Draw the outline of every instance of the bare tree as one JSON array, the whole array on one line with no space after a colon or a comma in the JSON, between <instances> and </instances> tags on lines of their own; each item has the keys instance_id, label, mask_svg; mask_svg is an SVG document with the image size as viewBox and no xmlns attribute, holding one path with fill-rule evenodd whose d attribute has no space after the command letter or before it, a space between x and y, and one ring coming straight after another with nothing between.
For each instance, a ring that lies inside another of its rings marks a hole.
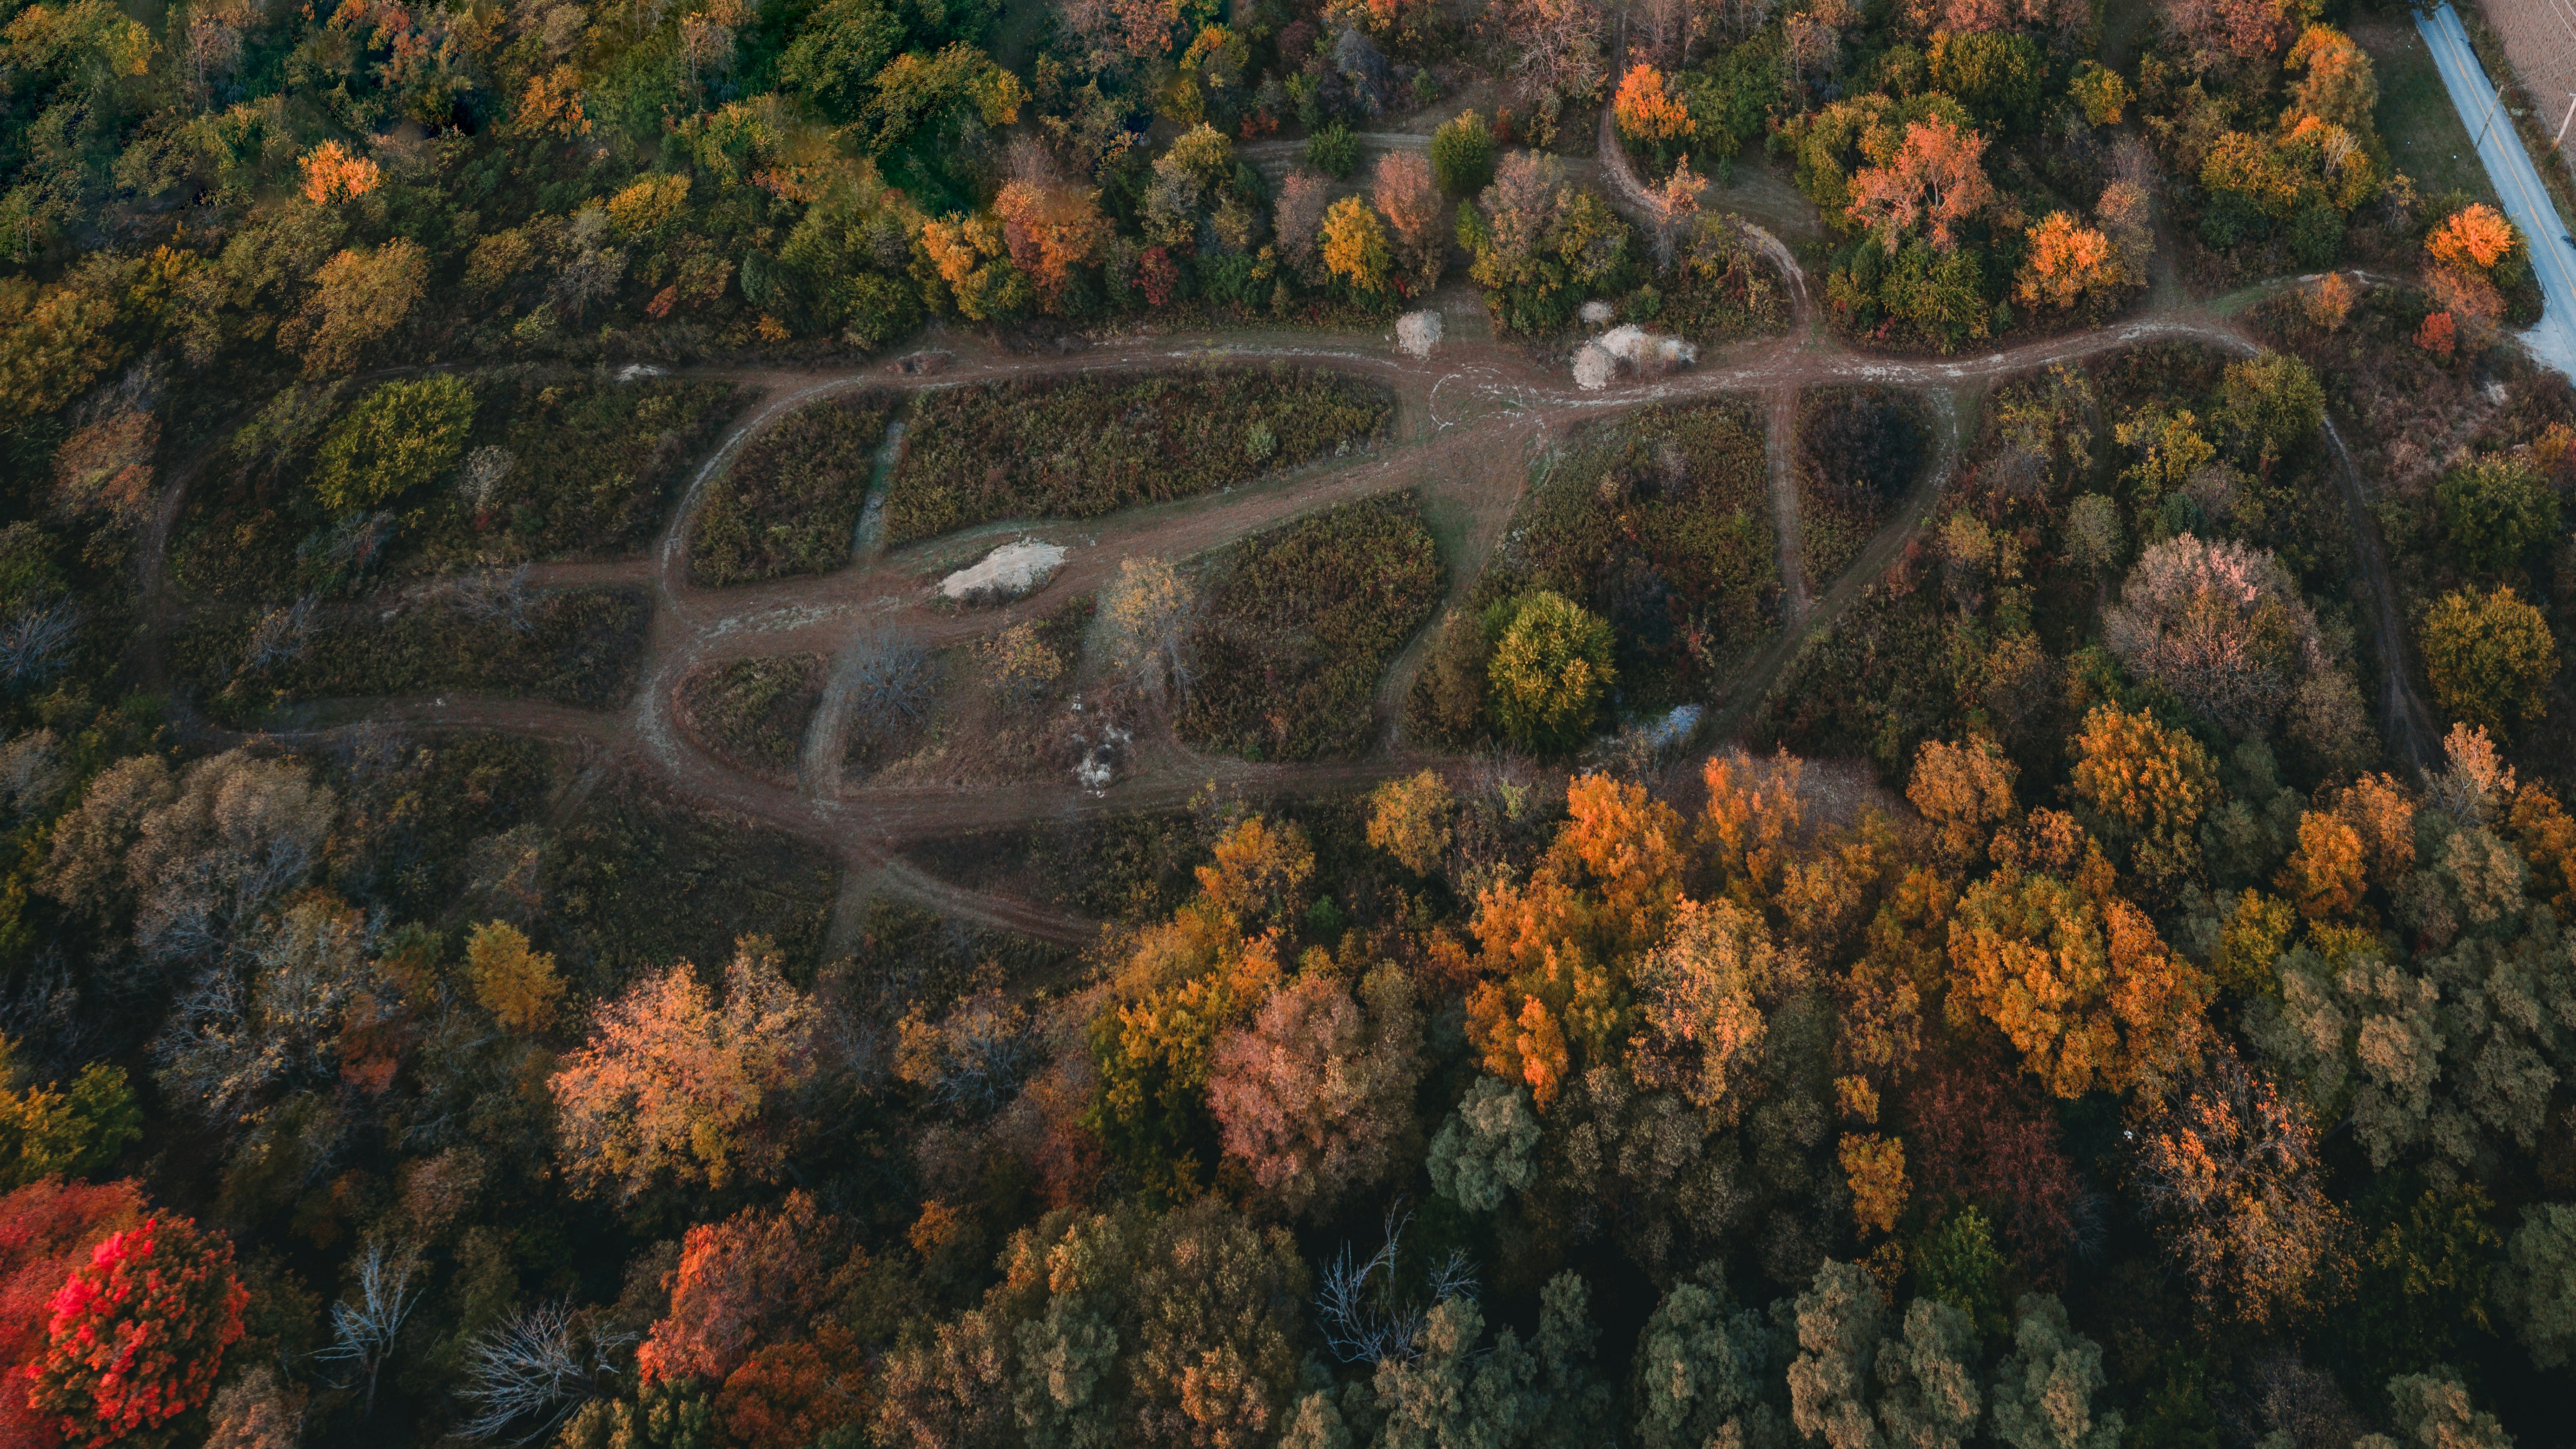
<instances>
[{"instance_id":1,"label":"bare tree","mask_svg":"<svg viewBox=\"0 0 2576 1449\"><path fill-rule=\"evenodd\" d=\"M357 1302L344 1298L333 1305L331 1316L335 1341L314 1355L320 1361L352 1365L366 1383L366 1414L371 1418L378 1377L393 1351L398 1333L421 1292L411 1285L418 1258L410 1249L389 1256L382 1238L372 1238L358 1260Z\"/></svg>"},{"instance_id":2,"label":"bare tree","mask_svg":"<svg viewBox=\"0 0 2576 1449\"><path fill-rule=\"evenodd\" d=\"M485 568L460 577L452 586L452 596L458 611L478 621L502 623L518 634L531 632L537 624L532 610L536 598L529 584L530 565L523 562L512 569Z\"/></svg>"},{"instance_id":3,"label":"bare tree","mask_svg":"<svg viewBox=\"0 0 2576 1449\"><path fill-rule=\"evenodd\" d=\"M478 513L491 507L498 499L500 487L515 469L516 459L508 450L497 445L485 445L469 454L460 475L459 494L470 508Z\"/></svg>"},{"instance_id":4,"label":"bare tree","mask_svg":"<svg viewBox=\"0 0 2576 1449\"><path fill-rule=\"evenodd\" d=\"M300 657L314 629L313 618L317 602L315 594L307 593L293 604L270 611L253 630L245 645L240 673L247 675L262 674L274 665L285 663Z\"/></svg>"},{"instance_id":5,"label":"bare tree","mask_svg":"<svg viewBox=\"0 0 2576 1449\"><path fill-rule=\"evenodd\" d=\"M603 1326L590 1315L574 1313L565 1301L543 1304L479 1335L466 1350L465 1386L458 1392L474 1412L455 1430L462 1438L497 1438L518 1424L526 1431L509 1442L526 1445L547 1435L584 1401L606 1396L618 1374L615 1355L635 1341L635 1335Z\"/></svg>"},{"instance_id":6,"label":"bare tree","mask_svg":"<svg viewBox=\"0 0 2576 1449\"><path fill-rule=\"evenodd\" d=\"M1103 611L1113 667L1156 695L1171 691L1187 699L1192 681L1187 645L1199 604L1193 587L1168 561L1150 558L1124 559L1120 576L1111 589Z\"/></svg>"},{"instance_id":7,"label":"bare tree","mask_svg":"<svg viewBox=\"0 0 2576 1449\"><path fill-rule=\"evenodd\" d=\"M78 608L68 600L60 600L21 610L0 628L0 681L11 693L24 693L53 679L70 664L82 616Z\"/></svg>"},{"instance_id":8,"label":"bare tree","mask_svg":"<svg viewBox=\"0 0 2576 1449\"><path fill-rule=\"evenodd\" d=\"M1478 1288L1472 1265L1461 1250L1455 1250L1427 1275L1428 1299L1408 1302L1398 1297L1393 1278L1402 1234L1410 1221L1410 1212L1399 1213L1401 1202L1386 1215L1384 1244L1368 1260L1355 1262L1348 1241L1322 1275L1316 1306L1328 1347L1342 1363L1379 1363L1387 1359L1409 1360L1418 1355L1430 1307L1453 1297L1473 1297Z\"/></svg>"}]
</instances>

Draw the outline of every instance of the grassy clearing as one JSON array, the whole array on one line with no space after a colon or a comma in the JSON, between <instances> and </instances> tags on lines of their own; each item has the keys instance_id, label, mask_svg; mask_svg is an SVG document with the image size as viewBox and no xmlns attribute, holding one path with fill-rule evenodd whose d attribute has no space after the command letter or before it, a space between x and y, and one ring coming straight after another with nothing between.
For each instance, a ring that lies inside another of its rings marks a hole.
<instances>
[{"instance_id":1,"label":"grassy clearing","mask_svg":"<svg viewBox=\"0 0 2576 1449\"><path fill-rule=\"evenodd\" d=\"M790 977L809 984L818 966L839 886L840 864L829 850L725 813L692 809L640 777L621 775L601 785L574 820L542 850L541 898L547 905L530 929L540 947L553 951L579 995L607 995L640 972L688 959L709 979L719 976L741 935L766 935L783 952Z\"/></svg>"},{"instance_id":2,"label":"grassy clearing","mask_svg":"<svg viewBox=\"0 0 2576 1449\"><path fill-rule=\"evenodd\" d=\"M682 708L690 731L706 748L732 763L769 774L792 775L796 769L806 729L821 696L824 662L820 654L804 653L790 656L734 660L693 673L682 687Z\"/></svg>"},{"instance_id":3,"label":"grassy clearing","mask_svg":"<svg viewBox=\"0 0 2576 1449\"><path fill-rule=\"evenodd\" d=\"M440 572L479 560L515 561L570 556L633 556L644 552L695 461L710 449L751 393L728 385L658 381L545 383L525 375L479 382L477 433L469 450L498 445L510 456L510 468L479 502L456 492L428 510L418 551L408 563L419 572Z\"/></svg>"},{"instance_id":4,"label":"grassy clearing","mask_svg":"<svg viewBox=\"0 0 2576 1449\"><path fill-rule=\"evenodd\" d=\"M990 787L1035 777L1066 779L1083 754L1074 738L1091 721L1063 709L1076 680L1094 610L1094 596L1085 593L1060 601L1050 612L941 651L923 666L927 698L918 721L887 707L882 693L872 709L865 698L855 699L846 744L845 769L853 776L864 773L879 785L948 788Z\"/></svg>"},{"instance_id":5,"label":"grassy clearing","mask_svg":"<svg viewBox=\"0 0 2576 1449\"><path fill-rule=\"evenodd\" d=\"M1307 759L1364 747L1373 721L1370 700L1388 661L1424 620L1446 587L1439 553L1413 494L1346 505L1231 546L1217 557L1206 592L1211 606L1190 645L1198 678L1177 723L1185 740L1255 759Z\"/></svg>"},{"instance_id":6,"label":"grassy clearing","mask_svg":"<svg viewBox=\"0 0 2576 1449\"><path fill-rule=\"evenodd\" d=\"M1143 503L1167 501L1230 486L1380 437L1393 419L1393 400L1388 390L1328 371L1275 366L1263 370L1005 382L932 391L917 402L905 459L889 485L885 540L892 546L997 519L1021 516L1088 517Z\"/></svg>"},{"instance_id":7,"label":"grassy clearing","mask_svg":"<svg viewBox=\"0 0 2576 1449\"><path fill-rule=\"evenodd\" d=\"M208 712L228 722L299 701L327 698L374 698L450 690L506 692L587 708L606 708L623 700L633 689L652 608L644 590L619 588L567 590L537 597L526 611L524 628L469 613L451 602L432 603L385 616L372 609L317 615L299 653L250 669L247 654L267 614L255 609L210 608L195 615L173 642L172 657L182 677L203 692Z\"/></svg>"},{"instance_id":8,"label":"grassy clearing","mask_svg":"<svg viewBox=\"0 0 2576 1449\"><path fill-rule=\"evenodd\" d=\"M2395 167L2414 179L2419 194L2429 199L2454 190L2472 199L2495 204L2495 191L2475 153L2467 128L2452 103L2429 50L2403 12L2357 21L2350 32L2370 55L2381 98L2374 118Z\"/></svg>"},{"instance_id":9,"label":"grassy clearing","mask_svg":"<svg viewBox=\"0 0 2576 1449\"><path fill-rule=\"evenodd\" d=\"M831 571L848 562L872 477L875 454L883 440L895 403L884 395L864 394L824 402L797 412L748 446L708 488L690 537L692 577L701 584L717 586Z\"/></svg>"}]
</instances>

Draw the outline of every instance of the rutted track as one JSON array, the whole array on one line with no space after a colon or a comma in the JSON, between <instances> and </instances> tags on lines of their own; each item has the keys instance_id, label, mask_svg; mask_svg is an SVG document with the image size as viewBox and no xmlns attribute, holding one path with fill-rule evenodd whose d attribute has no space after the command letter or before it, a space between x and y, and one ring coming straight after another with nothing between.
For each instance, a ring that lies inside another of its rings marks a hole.
<instances>
[{"instance_id":1,"label":"rutted track","mask_svg":"<svg viewBox=\"0 0 2576 1449\"><path fill-rule=\"evenodd\" d=\"M1251 793L1352 789L1401 772L1453 763L1395 743L1354 761L1257 765L1158 745L1147 768L1098 793L1064 779L962 791L849 786L839 777L848 710L830 689L806 737L794 786L758 779L704 752L676 723L673 694L694 668L735 657L814 651L839 664L852 642L877 629L900 629L933 646L969 639L1108 581L1130 555L1187 556L1338 502L1417 487L1467 520L1454 566L1458 596L1498 543L1528 478L1531 450L1585 422L1649 406L1733 395L1771 399L1774 494L1786 480L1796 391L1843 381L1934 390L1945 424L1940 458L1853 564L1816 595L1799 567L1794 510L1781 515L1782 579L1794 602L1781 632L1717 695L1716 738L1738 730L1808 638L1832 624L1921 528L1963 451L1956 396L2001 376L2153 341L2188 341L2249 353L2255 345L2229 322L2191 313L2164 313L1960 360L1865 355L1816 333L1804 275L1776 237L1749 227L1790 282L1798 333L1723 349L1698 371L1587 393L1518 351L1489 343L1445 342L1428 361L1411 359L1375 339L1272 331L1134 339L1034 360L958 339L938 372L924 377L873 367L807 371L683 368L676 374L743 381L767 390L698 469L650 557L637 563L539 565L532 579L550 584L651 580L659 599L632 702L614 713L468 694L344 703L365 722L273 734L281 742L324 743L370 726L503 732L571 744L645 763L682 795L830 846L876 892L1012 931L1077 943L1094 935L1092 923L1017 899L938 882L900 858L907 843L972 831L1177 805L1210 780ZM688 578L687 539L708 482L751 439L803 404L851 389L918 390L1000 378L1275 359L1344 370L1388 382L1398 397L1392 436L1368 454L1307 467L1231 490L1079 522L1002 521L872 555L829 575L726 590L703 589ZM995 542L1037 530L1070 548L1058 578L1031 601L963 614L931 607L924 579ZM163 647L178 601L165 582L168 543L192 469L175 477L139 553L145 609L141 667L147 680L166 689ZM2392 740L2419 746L2418 717L2384 562L2367 546L2359 551L2385 661ZM2337 446L2349 505L2360 508L2359 480ZM1408 678L1423 652L1418 640L1390 677ZM1392 682L1378 697L1390 711L1402 693ZM243 737L198 725L215 740Z\"/></svg>"}]
</instances>

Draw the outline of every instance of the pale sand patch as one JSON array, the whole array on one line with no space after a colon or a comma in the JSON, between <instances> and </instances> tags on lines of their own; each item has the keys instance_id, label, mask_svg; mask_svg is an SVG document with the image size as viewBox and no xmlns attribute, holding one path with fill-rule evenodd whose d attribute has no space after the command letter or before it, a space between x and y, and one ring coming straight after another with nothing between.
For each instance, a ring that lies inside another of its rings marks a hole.
<instances>
[{"instance_id":1,"label":"pale sand patch","mask_svg":"<svg viewBox=\"0 0 2576 1449\"><path fill-rule=\"evenodd\" d=\"M1061 546L1028 538L994 549L975 564L946 576L939 586L939 594L955 601L982 595L1013 597L1031 592L1049 579L1065 558L1068 550Z\"/></svg>"}]
</instances>

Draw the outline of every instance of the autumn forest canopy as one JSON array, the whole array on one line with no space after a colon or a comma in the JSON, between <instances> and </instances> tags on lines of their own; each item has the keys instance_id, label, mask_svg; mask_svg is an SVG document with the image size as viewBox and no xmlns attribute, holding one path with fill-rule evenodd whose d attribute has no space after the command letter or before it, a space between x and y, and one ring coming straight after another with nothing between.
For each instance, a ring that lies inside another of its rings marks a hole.
<instances>
[{"instance_id":1,"label":"autumn forest canopy","mask_svg":"<svg viewBox=\"0 0 2576 1449\"><path fill-rule=\"evenodd\" d=\"M2576 386L2525 355L2540 247L2497 209L2403 9L2314 0L0 0L0 1449L494 1445L613 1449L2576 1449L2576 422Z\"/></svg>"}]
</instances>

